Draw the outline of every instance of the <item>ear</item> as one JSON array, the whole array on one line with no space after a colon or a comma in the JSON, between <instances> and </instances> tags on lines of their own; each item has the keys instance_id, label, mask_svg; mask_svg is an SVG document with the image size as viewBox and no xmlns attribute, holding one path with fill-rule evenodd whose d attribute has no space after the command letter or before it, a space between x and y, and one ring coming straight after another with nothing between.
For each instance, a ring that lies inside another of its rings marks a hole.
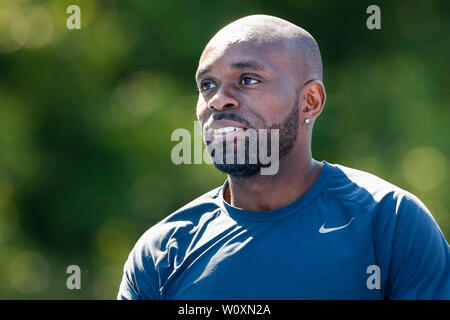
<instances>
[{"instance_id":1,"label":"ear","mask_svg":"<svg viewBox=\"0 0 450 320\"><path fill-rule=\"evenodd\" d=\"M305 119L309 119L312 123L319 116L322 111L326 101L326 96L325 89L323 83L319 80L315 80L310 82L303 88L302 93L300 119L301 123L305 125Z\"/></svg>"}]
</instances>

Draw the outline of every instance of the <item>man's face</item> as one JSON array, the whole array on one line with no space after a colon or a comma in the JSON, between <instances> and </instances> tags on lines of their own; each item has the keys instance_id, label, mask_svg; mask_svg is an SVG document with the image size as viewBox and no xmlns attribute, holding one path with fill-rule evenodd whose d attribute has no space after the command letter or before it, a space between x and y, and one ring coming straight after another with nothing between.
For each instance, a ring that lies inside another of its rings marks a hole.
<instances>
[{"instance_id":1,"label":"man's face","mask_svg":"<svg viewBox=\"0 0 450 320\"><path fill-rule=\"evenodd\" d=\"M259 48L249 42L241 42L230 46L207 48L201 58L197 72L196 80L199 91L199 97L197 105L197 116L201 124L204 140L207 145L216 147L230 141L236 142L239 135L244 135L246 129L268 129L270 134L270 129L279 129L279 154L280 158L286 155L293 147L297 139L299 115L298 104L299 80L279 46L273 46L265 45ZM248 153L245 166L234 163L220 164L215 163L216 167L229 174L239 176L250 176L257 173L262 164L248 165ZM231 127L239 128L230 132Z\"/></svg>"}]
</instances>

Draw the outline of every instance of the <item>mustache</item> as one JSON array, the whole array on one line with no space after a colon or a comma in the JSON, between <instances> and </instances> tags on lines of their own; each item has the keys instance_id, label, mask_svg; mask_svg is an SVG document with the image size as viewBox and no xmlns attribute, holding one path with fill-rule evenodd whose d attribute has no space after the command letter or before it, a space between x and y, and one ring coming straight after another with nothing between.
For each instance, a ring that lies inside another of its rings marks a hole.
<instances>
[{"instance_id":1,"label":"mustache","mask_svg":"<svg viewBox=\"0 0 450 320\"><path fill-rule=\"evenodd\" d=\"M253 126L245 119L240 116L233 113L216 113L212 115L212 119L215 121L224 120L229 120L237 122L244 124L247 128L252 128Z\"/></svg>"}]
</instances>

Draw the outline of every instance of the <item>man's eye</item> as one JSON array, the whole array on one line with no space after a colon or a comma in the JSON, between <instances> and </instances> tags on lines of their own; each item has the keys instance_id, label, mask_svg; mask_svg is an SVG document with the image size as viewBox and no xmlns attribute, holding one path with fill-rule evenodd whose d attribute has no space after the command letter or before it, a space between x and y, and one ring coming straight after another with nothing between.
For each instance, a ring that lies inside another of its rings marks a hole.
<instances>
[{"instance_id":1,"label":"man's eye","mask_svg":"<svg viewBox=\"0 0 450 320\"><path fill-rule=\"evenodd\" d=\"M249 77L244 77L240 80L240 84L247 85L256 84L254 83L259 83L260 81L256 79Z\"/></svg>"},{"instance_id":2,"label":"man's eye","mask_svg":"<svg viewBox=\"0 0 450 320\"><path fill-rule=\"evenodd\" d=\"M205 81L200 84L200 90L203 91L216 87L217 86L213 83L209 81Z\"/></svg>"}]
</instances>

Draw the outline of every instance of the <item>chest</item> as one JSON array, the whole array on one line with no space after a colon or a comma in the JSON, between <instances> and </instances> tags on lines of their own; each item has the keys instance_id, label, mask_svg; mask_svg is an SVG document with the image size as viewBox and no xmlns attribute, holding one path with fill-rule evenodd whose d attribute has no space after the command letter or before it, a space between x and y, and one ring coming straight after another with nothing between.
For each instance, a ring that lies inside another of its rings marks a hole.
<instances>
[{"instance_id":1,"label":"chest","mask_svg":"<svg viewBox=\"0 0 450 320\"><path fill-rule=\"evenodd\" d=\"M201 246L187 253L182 262L172 274L162 291L169 299L376 299L382 298L381 290L368 286L368 281L371 275L367 270L377 264L369 226L361 226L362 221L356 228L350 224L342 228L347 222L336 224L304 223L297 225L294 220L283 224L261 225L251 228L232 228L215 236L211 236Z\"/></svg>"}]
</instances>

